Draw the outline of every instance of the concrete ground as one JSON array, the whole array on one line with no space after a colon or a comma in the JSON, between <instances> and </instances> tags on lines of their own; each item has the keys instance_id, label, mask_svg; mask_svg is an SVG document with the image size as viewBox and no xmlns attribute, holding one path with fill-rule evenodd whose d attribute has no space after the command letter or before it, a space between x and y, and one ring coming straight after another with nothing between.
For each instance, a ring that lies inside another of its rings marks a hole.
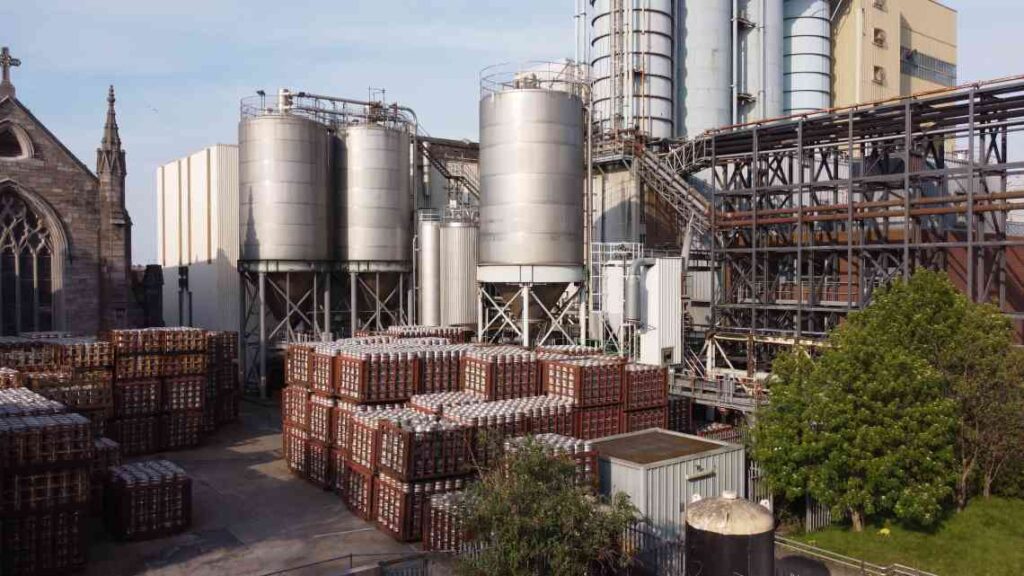
<instances>
[{"instance_id":1,"label":"concrete ground","mask_svg":"<svg viewBox=\"0 0 1024 576\"><path fill-rule=\"evenodd\" d=\"M353 554L355 567L420 551L417 544L401 544L375 529L373 525L352 515L336 495L319 489L292 475L282 460L279 410L275 407L259 406L243 402L240 422L224 427L197 449L151 456L145 458L166 458L182 466L193 479L193 525L188 532L168 538L135 543L113 542L97 522L92 529L88 563L85 574L89 576L163 575L213 576L286 574L290 576L334 575L344 573L350 565L347 558L292 570L293 568Z\"/></svg>"}]
</instances>

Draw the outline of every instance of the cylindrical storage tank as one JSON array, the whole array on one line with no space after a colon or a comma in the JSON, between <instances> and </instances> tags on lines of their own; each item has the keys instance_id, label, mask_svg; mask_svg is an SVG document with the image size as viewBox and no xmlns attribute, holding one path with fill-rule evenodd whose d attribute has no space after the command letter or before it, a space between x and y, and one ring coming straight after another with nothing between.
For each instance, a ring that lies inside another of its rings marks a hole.
<instances>
[{"instance_id":1,"label":"cylindrical storage tank","mask_svg":"<svg viewBox=\"0 0 1024 576\"><path fill-rule=\"evenodd\" d=\"M336 183L339 199L337 241L338 260L350 262L410 262L412 217L411 194L410 136L406 131L373 124L344 127L343 152L339 157L344 163L338 172L341 180Z\"/></svg>"},{"instance_id":2,"label":"cylindrical storage tank","mask_svg":"<svg viewBox=\"0 0 1024 576\"><path fill-rule=\"evenodd\" d=\"M441 244L441 224L438 213L431 211L420 211L418 221L418 243L419 251L417 261L417 268L419 292L418 307L418 324L426 326L436 326L441 324L441 297L442 293L441 258L442 251Z\"/></svg>"},{"instance_id":3,"label":"cylindrical storage tank","mask_svg":"<svg viewBox=\"0 0 1024 576\"><path fill-rule=\"evenodd\" d=\"M744 35L742 51L743 67L743 79L741 91L748 93L755 98L755 102L744 110L740 120L744 122L750 122L783 116L784 82L783 51L784 53L783 0L746 0L746 8L747 18L753 22L755 27Z\"/></svg>"},{"instance_id":4,"label":"cylindrical storage tank","mask_svg":"<svg viewBox=\"0 0 1024 576\"><path fill-rule=\"evenodd\" d=\"M831 68L832 64L831 30L829 4L828 0L785 0L785 32L784 63L785 93L784 110L787 116L818 111L831 108Z\"/></svg>"},{"instance_id":5,"label":"cylindrical storage tank","mask_svg":"<svg viewBox=\"0 0 1024 576\"><path fill-rule=\"evenodd\" d=\"M517 88L485 94L480 105L480 263L485 266L518 265L553 266L581 266L583 257L582 222L582 201L584 181L584 121L582 100L570 92L538 88Z\"/></svg>"},{"instance_id":6,"label":"cylindrical storage tank","mask_svg":"<svg viewBox=\"0 0 1024 576\"><path fill-rule=\"evenodd\" d=\"M732 124L732 72L733 68L732 29L732 2L718 0L713 2L681 2L678 20L684 23L681 61L682 65L677 81L681 95L679 119L683 130L682 136L692 138L708 130Z\"/></svg>"},{"instance_id":7,"label":"cylindrical storage tank","mask_svg":"<svg viewBox=\"0 0 1024 576\"><path fill-rule=\"evenodd\" d=\"M478 228L474 223L454 221L444 223L440 230L440 276L443 288L440 298L440 319L443 326L471 326L477 324L477 294Z\"/></svg>"},{"instance_id":8,"label":"cylindrical storage tank","mask_svg":"<svg viewBox=\"0 0 1024 576\"><path fill-rule=\"evenodd\" d=\"M652 138L669 138L673 136L675 96L674 81L674 60L675 56L673 0L647 0L625 3L627 7L612 14L613 0L590 0L592 8L592 68L594 117L601 131L635 128ZM627 46L626 50L619 52L619 62L613 62L613 49L615 45ZM642 67L644 73L628 78L629 71ZM622 22L617 39L614 35L616 22ZM632 38L627 38L627 28L632 31Z\"/></svg>"},{"instance_id":9,"label":"cylindrical storage tank","mask_svg":"<svg viewBox=\"0 0 1024 576\"><path fill-rule=\"evenodd\" d=\"M283 114L269 114L245 119L239 123L239 163L241 260L322 261L331 259L329 233L330 199L329 188L329 142L327 128L306 118Z\"/></svg>"},{"instance_id":10,"label":"cylindrical storage tank","mask_svg":"<svg viewBox=\"0 0 1024 576\"><path fill-rule=\"evenodd\" d=\"M736 492L724 492L721 498L704 499L687 505L685 516L686 573L707 576L774 576L774 518L766 508L743 499L738 498Z\"/></svg>"}]
</instances>

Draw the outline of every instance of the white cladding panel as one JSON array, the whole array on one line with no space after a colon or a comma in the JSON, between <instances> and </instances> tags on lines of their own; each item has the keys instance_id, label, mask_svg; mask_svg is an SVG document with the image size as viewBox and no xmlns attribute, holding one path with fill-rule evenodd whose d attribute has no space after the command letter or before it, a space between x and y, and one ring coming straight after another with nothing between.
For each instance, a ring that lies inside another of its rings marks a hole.
<instances>
[{"instance_id":1,"label":"white cladding panel","mask_svg":"<svg viewBox=\"0 0 1024 576\"><path fill-rule=\"evenodd\" d=\"M682 260L678 258L658 258L654 266L648 270L643 281L642 312L644 316L644 330L640 335L640 362L647 364L659 365L666 364L676 364L682 362Z\"/></svg>"},{"instance_id":2,"label":"white cladding panel","mask_svg":"<svg viewBox=\"0 0 1024 576\"><path fill-rule=\"evenodd\" d=\"M231 145L216 145L162 166L157 170L159 224L157 225L159 261L164 267L216 261L222 257L235 264L239 249L238 220L238 147Z\"/></svg>"},{"instance_id":3,"label":"white cladding panel","mask_svg":"<svg viewBox=\"0 0 1024 576\"><path fill-rule=\"evenodd\" d=\"M181 292L178 287L179 267L164 267L163 304L163 318L165 326L191 326L210 330L237 331L239 324L239 276L234 266L222 261L209 263L200 263L189 265L189 291Z\"/></svg>"}]
</instances>

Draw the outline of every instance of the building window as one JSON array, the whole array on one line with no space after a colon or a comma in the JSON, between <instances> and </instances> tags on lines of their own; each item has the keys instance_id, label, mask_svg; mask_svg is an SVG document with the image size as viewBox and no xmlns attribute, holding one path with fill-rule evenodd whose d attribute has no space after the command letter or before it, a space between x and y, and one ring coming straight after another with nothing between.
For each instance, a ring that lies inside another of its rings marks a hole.
<instances>
[{"instance_id":1,"label":"building window","mask_svg":"<svg viewBox=\"0 0 1024 576\"><path fill-rule=\"evenodd\" d=\"M886 0L873 0L873 4L876 9L882 10L886 10L887 6L887 4Z\"/></svg>"},{"instance_id":2,"label":"building window","mask_svg":"<svg viewBox=\"0 0 1024 576\"><path fill-rule=\"evenodd\" d=\"M15 335L22 332L53 330L53 244L50 233L43 219L32 210L19 195L10 190L0 190L0 335Z\"/></svg>"},{"instance_id":3,"label":"building window","mask_svg":"<svg viewBox=\"0 0 1024 576\"><path fill-rule=\"evenodd\" d=\"M873 41L876 46L883 47L887 46L887 36L886 31L880 28L875 28L873 32Z\"/></svg>"},{"instance_id":4,"label":"building window","mask_svg":"<svg viewBox=\"0 0 1024 576\"><path fill-rule=\"evenodd\" d=\"M32 157L34 153L31 142L24 130L18 126L7 122L0 122L0 160L19 160Z\"/></svg>"},{"instance_id":5,"label":"building window","mask_svg":"<svg viewBox=\"0 0 1024 576\"><path fill-rule=\"evenodd\" d=\"M877 84L881 85L885 85L887 76L884 68L880 66L874 66L873 73L873 81Z\"/></svg>"},{"instance_id":6,"label":"building window","mask_svg":"<svg viewBox=\"0 0 1024 576\"><path fill-rule=\"evenodd\" d=\"M948 87L956 87L957 79L957 64L952 64L908 48L903 48L901 52L901 73L910 76Z\"/></svg>"}]
</instances>

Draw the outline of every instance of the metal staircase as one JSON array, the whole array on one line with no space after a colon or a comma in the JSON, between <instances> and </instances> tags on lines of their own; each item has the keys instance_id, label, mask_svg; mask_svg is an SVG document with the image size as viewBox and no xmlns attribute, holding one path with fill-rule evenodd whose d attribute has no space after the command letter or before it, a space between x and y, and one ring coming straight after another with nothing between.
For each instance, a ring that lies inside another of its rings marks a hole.
<instances>
[{"instance_id":1,"label":"metal staircase","mask_svg":"<svg viewBox=\"0 0 1024 576\"><path fill-rule=\"evenodd\" d=\"M635 162L641 180L654 191L676 211L682 228L689 237L705 238L710 229L709 206L708 200L695 188L686 181L664 158L645 151L636 155Z\"/></svg>"},{"instance_id":2,"label":"metal staircase","mask_svg":"<svg viewBox=\"0 0 1024 576\"><path fill-rule=\"evenodd\" d=\"M469 194L478 199L480 198L480 188L479 183L476 178L465 170L458 168L454 171L449 169L447 162L443 159L435 156L428 145L420 140L419 145L420 153L426 158L431 166L441 174L446 180L464 188Z\"/></svg>"}]
</instances>

